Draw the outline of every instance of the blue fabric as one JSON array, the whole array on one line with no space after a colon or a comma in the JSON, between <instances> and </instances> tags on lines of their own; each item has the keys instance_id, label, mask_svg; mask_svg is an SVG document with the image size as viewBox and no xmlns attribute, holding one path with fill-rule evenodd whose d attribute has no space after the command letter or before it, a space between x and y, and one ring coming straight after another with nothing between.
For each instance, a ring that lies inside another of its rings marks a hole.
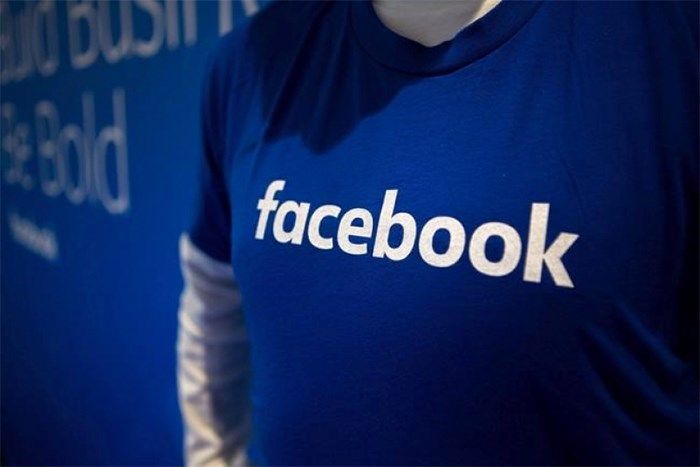
<instances>
[{"instance_id":1,"label":"blue fabric","mask_svg":"<svg viewBox=\"0 0 700 467\"><path fill-rule=\"evenodd\" d=\"M252 344L253 435L248 454L256 464L698 464L698 4L694 2L505 2L462 31L454 40L429 50L384 28L368 2L279 2L226 36L215 53L204 98L205 163L201 214L190 232L194 243L216 259L231 261L242 292L245 317ZM403 212L415 221L416 236L408 255L388 255L380 237L387 234L389 247L399 248L410 234L400 223L387 228L387 220L410 222ZM311 240L313 212L328 204L339 208L316 225L317 236L332 240L328 249ZM341 236L360 249L341 248ZM373 219L357 217L363 208Z\"/></svg>"}]
</instances>

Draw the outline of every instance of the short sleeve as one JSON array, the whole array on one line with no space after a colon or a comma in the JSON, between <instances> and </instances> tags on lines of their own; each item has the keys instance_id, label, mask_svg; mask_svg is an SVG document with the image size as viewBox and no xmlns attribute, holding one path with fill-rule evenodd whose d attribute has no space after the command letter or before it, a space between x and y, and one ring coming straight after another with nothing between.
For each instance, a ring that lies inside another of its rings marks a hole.
<instances>
[{"instance_id":1,"label":"short sleeve","mask_svg":"<svg viewBox=\"0 0 700 467\"><path fill-rule=\"evenodd\" d=\"M207 71L202 88L200 115L201 150L198 195L193 222L189 230L190 239L195 246L215 260L230 263L230 242L231 220L230 203L224 170L220 116L224 114L219 107L226 100L221 98L213 61Z\"/></svg>"}]
</instances>

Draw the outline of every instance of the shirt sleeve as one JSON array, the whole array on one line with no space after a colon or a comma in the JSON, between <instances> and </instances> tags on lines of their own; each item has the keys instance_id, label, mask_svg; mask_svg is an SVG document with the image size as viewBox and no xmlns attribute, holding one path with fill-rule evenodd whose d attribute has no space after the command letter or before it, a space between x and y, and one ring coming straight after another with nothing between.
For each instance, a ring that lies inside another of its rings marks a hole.
<instances>
[{"instance_id":1,"label":"shirt sleeve","mask_svg":"<svg viewBox=\"0 0 700 467\"><path fill-rule=\"evenodd\" d=\"M189 230L189 237L194 245L209 256L221 262L230 262L230 245L231 219L230 204L224 171L223 152L222 117L225 106L225 99L218 84L219 79L216 67L216 63L213 59L203 82L200 110L200 124L201 148L199 190L194 220Z\"/></svg>"},{"instance_id":2,"label":"shirt sleeve","mask_svg":"<svg viewBox=\"0 0 700 467\"><path fill-rule=\"evenodd\" d=\"M186 466L242 466L248 463L245 452L249 435L249 345L241 309L241 297L230 262L230 241L231 221L229 197L223 167L222 123L225 103L216 81L224 81L217 77L216 60L212 60L203 87L200 115L201 127L201 158L198 202L193 223L188 233L181 236L179 249L184 288L181 294L178 315L177 358L178 397L184 423L184 451Z\"/></svg>"}]
</instances>

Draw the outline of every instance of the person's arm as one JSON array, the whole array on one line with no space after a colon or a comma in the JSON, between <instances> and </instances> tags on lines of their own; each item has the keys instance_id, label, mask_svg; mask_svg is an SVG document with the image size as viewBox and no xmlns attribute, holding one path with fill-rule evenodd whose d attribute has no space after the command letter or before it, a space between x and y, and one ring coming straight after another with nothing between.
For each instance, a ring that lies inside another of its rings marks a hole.
<instances>
[{"instance_id":1,"label":"person's arm","mask_svg":"<svg viewBox=\"0 0 700 467\"><path fill-rule=\"evenodd\" d=\"M187 465L198 466L219 466L230 465L241 466L247 463L245 449L249 434L249 414L247 391L249 368L248 357L249 345L241 313L241 299L230 265L215 260L196 247L186 234L180 238L180 260L185 286L181 295L178 316L179 326L177 348L179 401L185 424L185 460Z\"/></svg>"},{"instance_id":2,"label":"person's arm","mask_svg":"<svg viewBox=\"0 0 700 467\"><path fill-rule=\"evenodd\" d=\"M226 114L227 91L223 84L228 82L226 75L229 65L214 53L203 82L200 113L201 143L199 198L193 222L187 234L182 236L180 242L180 254L184 283L178 314L177 370L179 402L184 422L184 447L186 464L192 466L241 465L246 462L245 453L249 429L249 346L241 311L241 298L230 263L231 210L223 156L226 152L223 146Z\"/></svg>"}]
</instances>

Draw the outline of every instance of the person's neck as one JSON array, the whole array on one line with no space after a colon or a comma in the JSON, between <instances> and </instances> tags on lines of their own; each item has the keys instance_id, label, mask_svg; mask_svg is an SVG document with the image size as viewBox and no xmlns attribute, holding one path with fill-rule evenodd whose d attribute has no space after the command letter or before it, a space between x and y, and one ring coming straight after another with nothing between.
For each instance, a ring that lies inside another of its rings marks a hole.
<instances>
[{"instance_id":1,"label":"person's neck","mask_svg":"<svg viewBox=\"0 0 700 467\"><path fill-rule=\"evenodd\" d=\"M432 47L453 39L462 29L486 14L498 4L501 0L373 0L373 6L377 15L384 25L395 33L428 47Z\"/></svg>"}]
</instances>

